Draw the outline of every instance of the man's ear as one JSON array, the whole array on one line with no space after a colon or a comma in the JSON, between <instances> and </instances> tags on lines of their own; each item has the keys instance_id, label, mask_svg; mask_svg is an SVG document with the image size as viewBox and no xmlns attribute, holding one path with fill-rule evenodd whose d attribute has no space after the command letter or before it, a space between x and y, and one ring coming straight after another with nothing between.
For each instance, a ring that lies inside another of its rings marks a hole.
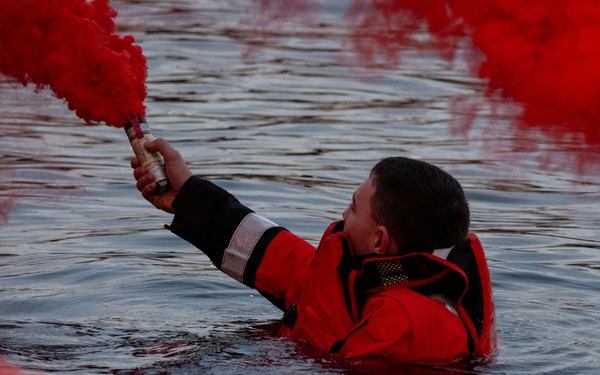
<instances>
[{"instance_id":1,"label":"man's ear","mask_svg":"<svg viewBox=\"0 0 600 375\"><path fill-rule=\"evenodd\" d=\"M392 251L393 244L391 238L387 229L385 226L380 225L375 229L376 242L374 248L374 252L381 255L388 254Z\"/></svg>"}]
</instances>

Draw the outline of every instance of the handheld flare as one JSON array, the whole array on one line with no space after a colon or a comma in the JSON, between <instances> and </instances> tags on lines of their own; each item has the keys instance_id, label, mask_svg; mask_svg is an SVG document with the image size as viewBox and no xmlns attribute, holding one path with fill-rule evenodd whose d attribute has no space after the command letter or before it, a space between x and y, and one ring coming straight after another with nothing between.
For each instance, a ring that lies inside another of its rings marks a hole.
<instances>
[{"instance_id":1,"label":"handheld flare","mask_svg":"<svg viewBox=\"0 0 600 375\"><path fill-rule=\"evenodd\" d=\"M158 195L167 192L170 188L170 183L167 177L164 163L161 155L157 152L151 153L146 150L144 146L145 142L155 140L151 133L149 127L145 118L138 118L134 113L129 116L129 121L124 128L132 148L142 167L146 168L149 173L153 174L155 178L156 188L153 194Z\"/></svg>"}]
</instances>

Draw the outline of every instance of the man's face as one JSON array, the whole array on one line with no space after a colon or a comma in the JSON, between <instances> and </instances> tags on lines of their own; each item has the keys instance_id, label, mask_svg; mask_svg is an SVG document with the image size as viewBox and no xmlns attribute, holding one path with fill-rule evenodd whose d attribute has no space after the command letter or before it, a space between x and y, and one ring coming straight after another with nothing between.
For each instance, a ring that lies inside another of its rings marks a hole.
<instances>
[{"instance_id":1,"label":"man's face","mask_svg":"<svg viewBox=\"0 0 600 375\"><path fill-rule=\"evenodd\" d=\"M372 217L371 204L371 199L376 190L373 181L373 177L369 176L358 188L353 195L352 202L342 215L345 222L344 230L350 237L354 245L356 256L375 253L380 240L378 232L379 227Z\"/></svg>"}]
</instances>

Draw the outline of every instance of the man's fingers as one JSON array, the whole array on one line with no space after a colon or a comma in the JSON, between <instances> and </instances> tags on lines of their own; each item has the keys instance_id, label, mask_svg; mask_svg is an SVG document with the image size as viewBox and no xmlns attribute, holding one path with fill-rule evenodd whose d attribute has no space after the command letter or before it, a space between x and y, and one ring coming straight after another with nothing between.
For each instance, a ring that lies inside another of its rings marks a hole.
<instances>
[{"instance_id":1,"label":"man's fingers","mask_svg":"<svg viewBox=\"0 0 600 375\"><path fill-rule=\"evenodd\" d=\"M137 189L142 192L144 190L146 190L147 186L151 185L155 185L154 180L155 180L154 175L150 174L145 174L143 175L137 179L136 184ZM154 191L155 186L150 190L150 191ZM138 168L142 170L144 169L140 168Z\"/></svg>"},{"instance_id":2,"label":"man's fingers","mask_svg":"<svg viewBox=\"0 0 600 375\"><path fill-rule=\"evenodd\" d=\"M138 161L137 157L135 157L131 159L130 163L132 168L134 169L139 167L140 166L139 159Z\"/></svg>"},{"instance_id":3,"label":"man's fingers","mask_svg":"<svg viewBox=\"0 0 600 375\"><path fill-rule=\"evenodd\" d=\"M148 174L147 170L144 168L138 166L138 167L135 168L133 172L133 175L136 180L140 180L139 179L147 174Z\"/></svg>"},{"instance_id":4,"label":"man's fingers","mask_svg":"<svg viewBox=\"0 0 600 375\"><path fill-rule=\"evenodd\" d=\"M152 141L145 142L144 146L148 152L159 152L162 154L166 151L165 149L169 147L165 140L161 138L158 138Z\"/></svg>"},{"instance_id":5,"label":"man's fingers","mask_svg":"<svg viewBox=\"0 0 600 375\"><path fill-rule=\"evenodd\" d=\"M173 160L181 157L178 151L171 146L164 138L158 138L152 141L148 142L147 141L144 145L147 151L152 152L158 152L167 160Z\"/></svg>"},{"instance_id":6,"label":"man's fingers","mask_svg":"<svg viewBox=\"0 0 600 375\"><path fill-rule=\"evenodd\" d=\"M148 184L147 184L140 190L144 198L152 202L153 194L153 193L156 188L156 184L153 182Z\"/></svg>"}]
</instances>

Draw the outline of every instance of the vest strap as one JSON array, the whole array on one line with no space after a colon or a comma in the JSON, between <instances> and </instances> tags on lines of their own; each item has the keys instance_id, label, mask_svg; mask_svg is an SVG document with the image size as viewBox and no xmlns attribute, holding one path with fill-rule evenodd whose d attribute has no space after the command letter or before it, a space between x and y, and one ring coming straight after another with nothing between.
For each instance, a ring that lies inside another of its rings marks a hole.
<instances>
[{"instance_id":1,"label":"vest strap","mask_svg":"<svg viewBox=\"0 0 600 375\"><path fill-rule=\"evenodd\" d=\"M288 327L292 331L298 318L298 314L296 304L293 304L289 306L289 307L284 314L284 315L282 320L284 325Z\"/></svg>"}]
</instances>

